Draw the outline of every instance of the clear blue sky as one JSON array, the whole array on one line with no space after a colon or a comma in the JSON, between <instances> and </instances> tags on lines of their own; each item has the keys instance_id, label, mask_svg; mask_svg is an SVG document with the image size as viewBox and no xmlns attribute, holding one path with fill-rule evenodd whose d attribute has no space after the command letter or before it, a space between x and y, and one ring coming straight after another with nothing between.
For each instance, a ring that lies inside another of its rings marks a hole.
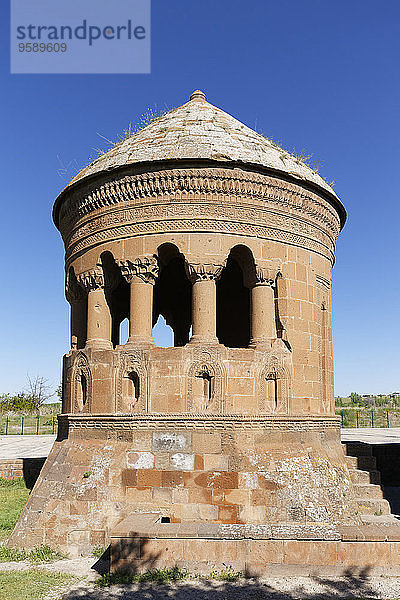
<instances>
[{"instance_id":1,"label":"clear blue sky","mask_svg":"<svg viewBox=\"0 0 400 600\"><path fill-rule=\"evenodd\" d=\"M98 133L112 139L150 107L174 107L184 103L193 89L202 88L210 101L257 130L282 142L285 147L305 150L325 162L320 172L337 182L335 188L350 216L337 244L333 291L336 394L393 392L400 389L399 348L399 230L400 2L396 0L371 1L255 0L246 3L236 0L152 0L152 70L150 75L9 75L9 18L7 2L1 2L1 182L2 215L1 224L1 295L0 392L13 392L24 386L26 373L45 376L56 386L60 380L61 356L68 348L68 306L64 298L63 249L60 237L50 218L54 198L76 171L96 155L94 148L103 145ZM66 176L60 175L60 169L71 164Z\"/></svg>"}]
</instances>

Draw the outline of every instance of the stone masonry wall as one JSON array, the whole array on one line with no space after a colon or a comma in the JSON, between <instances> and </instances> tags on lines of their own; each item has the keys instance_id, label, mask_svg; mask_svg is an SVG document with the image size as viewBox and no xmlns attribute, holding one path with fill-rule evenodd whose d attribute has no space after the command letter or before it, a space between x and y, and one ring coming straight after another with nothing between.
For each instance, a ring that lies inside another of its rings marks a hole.
<instances>
[{"instance_id":1,"label":"stone masonry wall","mask_svg":"<svg viewBox=\"0 0 400 600\"><path fill-rule=\"evenodd\" d=\"M70 417L68 438L55 443L31 497L11 538L10 544L32 546L42 542L65 550L77 543L88 551L92 545L108 543L110 530L128 515L153 512L173 523L194 522L235 524L246 523L255 524L288 522L324 525L357 521L349 476L340 444L336 419L328 426L320 421L284 420L277 424L260 420L223 417L166 420L145 418L138 424L128 417L99 417Z\"/></svg>"}]
</instances>

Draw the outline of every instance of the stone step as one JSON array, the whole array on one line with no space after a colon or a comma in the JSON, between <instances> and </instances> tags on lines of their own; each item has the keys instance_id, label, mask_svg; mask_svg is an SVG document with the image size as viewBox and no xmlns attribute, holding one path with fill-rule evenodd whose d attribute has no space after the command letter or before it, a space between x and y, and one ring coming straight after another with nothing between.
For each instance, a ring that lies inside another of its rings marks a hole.
<instances>
[{"instance_id":1,"label":"stone step","mask_svg":"<svg viewBox=\"0 0 400 600\"><path fill-rule=\"evenodd\" d=\"M373 470L376 471L376 458L371 456L358 456L357 459L358 468L362 470L365 470L369 471Z\"/></svg>"},{"instance_id":2,"label":"stone step","mask_svg":"<svg viewBox=\"0 0 400 600\"><path fill-rule=\"evenodd\" d=\"M350 476L352 482L356 484L358 483L362 484L369 483L373 484L380 485L381 481L380 471L368 471L357 469L349 468L349 472Z\"/></svg>"},{"instance_id":3,"label":"stone step","mask_svg":"<svg viewBox=\"0 0 400 600\"><path fill-rule=\"evenodd\" d=\"M352 468L357 469L358 463L357 457L349 456L346 455L345 458L346 463L348 467L348 468Z\"/></svg>"},{"instance_id":4,"label":"stone step","mask_svg":"<svg viewBox=\"0 0 400 600\"><path fill-rule=\"evenodd\" d=\"M380 498L357 498L355 501L359 514L362 515L370 514L378 516L383 515L390 515L391 511L389 503L386 499Z\"/></svg>"},{"instance_id":5,"label":"stone step","mask_svg":"<svg viewBox=\"0 0 400 600\"><path fill-rule=\"evenodd\" d=\"M370 472L369 470L370 479L370 483L373 484L380 485L381 483L381 476L380 471L375 470L371 470Z\"/></svg>"},{"instance_id":6,"label":"stone step","mask_svg":"<svg viewBox=\"0 0 400 600\"><path fill-rule=\"evenodd\" d=\"M383 498L382 490L380 486L368 483L354 483L353 486L356 496L356 498Z\"/></svg>"},{"instance_id":7,"label":"stone step","mask_svg":"<svg viewBox=\"0 0 400 600\"><path fill-rule=\"evenodd\" d=\"M364 471L357 469L349 469L350 478L353 484L367 484L371 483L370 479L370 475L368 471Z\"/></svg>"},{"instance_id":8,"label":"stone step","mask_svg":"<svg viewBox=\"0 0 400 600\"><path fill-rule=\"evenodd\" d=\"M344 445L346 450L346 454L352 456L358 456L356 457L365 456L372 457L372 448L370 444L366 444L358 442L345 442Z\"/></svg>"},{"instance_id":9,"label":"stone step","mask_svg":"<svg viewBox=\"0 0 400 600\"><path fill-rule=\"evenodd\" d=\"M376 524L393 525L399 528L400 524L399 518L392 514L384 514L380 515L370 514L364 514L360 516L362 523L369 524Z\"/></svg>"}]
</instances>

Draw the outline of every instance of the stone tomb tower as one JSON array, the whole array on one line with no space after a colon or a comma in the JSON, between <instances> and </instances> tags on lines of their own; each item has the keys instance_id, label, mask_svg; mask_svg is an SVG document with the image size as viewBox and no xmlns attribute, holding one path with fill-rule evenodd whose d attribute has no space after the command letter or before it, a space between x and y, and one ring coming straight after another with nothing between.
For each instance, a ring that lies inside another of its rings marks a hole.
<instances>
[{"instance_id":1,"label":"stone tomb tower","mask_svg":"<svg viewBox=\"0 0 400 600\"><path fill-rule=\"evenodd\" d=\"M195 91L187 103L157 119L104 154L79 173L56 199L53 218L64 240L66 252L66 295L71 307L71 347L63 362L63 414L59 419L59 435L11 541L24 546L44 543L67 550L89 551L95 544L108 544L113 531L130 518L128 531L136 531L148 519L152 529L195 527L197 539L202 526L224 538L222 526L247 527L246 531L263 531L272 526L284 527L294 537L307 528L324 538L348 519L357 523L349 474L340 443L340 423L334 412L331 312L331 279L335 241L347 215L333 189L310 168L228 114L208 103L203 92ZM174 331L174 347L156 347L151 330L161 314ZM129 338L125 344L118 338L122 320L129 319Z\"/></svg>"}]
</instances>

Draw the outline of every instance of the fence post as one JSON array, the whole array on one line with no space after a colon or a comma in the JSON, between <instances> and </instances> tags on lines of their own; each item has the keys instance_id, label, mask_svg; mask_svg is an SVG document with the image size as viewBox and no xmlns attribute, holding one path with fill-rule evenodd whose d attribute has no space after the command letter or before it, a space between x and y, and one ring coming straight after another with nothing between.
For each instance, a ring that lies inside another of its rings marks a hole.
<instances>
[{"instance_id":1,"label":"fence post","mask_svg":"<svg viewBox=\"0 0 400 600\"><path fill-rule=\"evenodd\" d=\"M371 413L371 427L374 428L374 412L372 408Z\"/></svg>"},{"instance_id":2,"label":"fence post","mask_svg":"<svg viewBox=\"0 0 400 600\"><path fill-rule=\"evenodd\" d=\"M24 433L24 416L22 416L21 419L21 435L25 434Z\"/></svg>"},{"instance_id":3,"label":"fence post","mask_svg":"<svg viewBox=\"0 0 400 600\"><path fill-rule=\"evenodd\" d=\"M37 436L39 433L39 421L40 417L41 416L37 415L36 431Z\"/></svg>"},{"instance_id":4,"label":"fence post","mask_svg":"<svg viewBox=\"0 0 400 600\"><path fill-rule=\"evenodd\" d=\"M6 420L5 436L6 435L8 434L8 426L9 422L9 418L7 415Z\"/></svg>"},{"instance_id":5,"label":"fence post","mask_svg":"<svg viewBox=\"0 0 400 600\"><path fill-rule=\"evenodd\" d=\"M55 430L55 418L53 415L52 422L52 434L54 434Z\"/></svg>"},{"instance_id":6,"label":"fence post","mask_svg":"<svg viewBox=\"0 0 400 600\"><path fill-rule=\"evenodd\" d=\"M387 428L391 427L390 426L389 416L389 412L387 409L386 414Z\"/></svg>"},{"instance_id":7,"label":"fence post","mask_svg":"<svg viewBox=\"0 0 400 600\"><path fill-rule=\"evenodd\" d=\"M343 410L341 410L341 427L343 427Z\"/></svg>"},{"instance_id":8,"label":"fence post","mask_svg":"<svg viewBox=\"0 0 400 600\"><path fill-rule=\"evenodd\" d=\"M356 411L356 426L358 429L359 425L359 413L357 409Z\"/></svg>"}]
</instances>

